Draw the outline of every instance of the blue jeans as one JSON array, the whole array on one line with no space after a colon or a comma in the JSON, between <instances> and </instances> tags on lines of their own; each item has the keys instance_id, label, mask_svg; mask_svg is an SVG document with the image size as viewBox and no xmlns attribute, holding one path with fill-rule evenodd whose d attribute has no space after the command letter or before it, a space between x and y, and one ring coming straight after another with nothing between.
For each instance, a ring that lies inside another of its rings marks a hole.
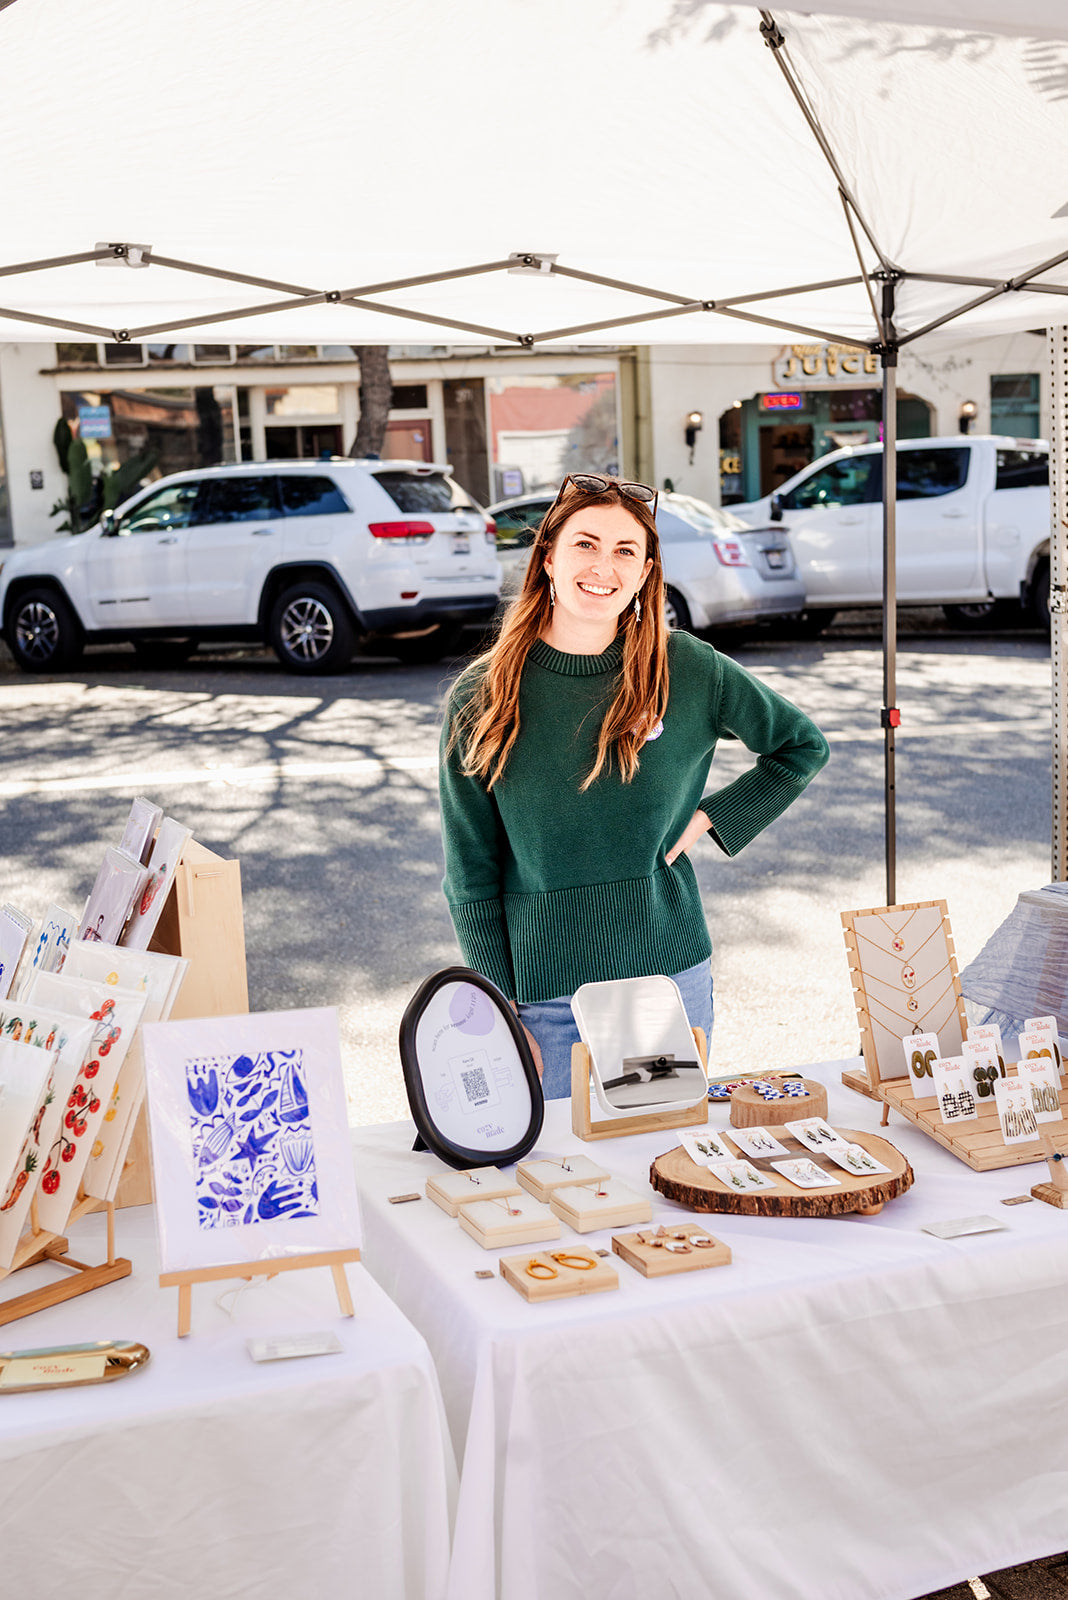
<instances>
[{"instance_id":1,"label":"blue jeans","mask_svg":"<svg viewBox=\"0 0 1068 1600\"><path fill-rule=\"evenodd\" d=\"M542 1088L546 1099L569 1098L571 1091L571 1047L581 1039L571 1009L570 996L533 1003L519 1003L518 1012L523 1025L535 1038L541 1051L543 1066ZM710 1041L713 1019L712 983L710 961L706 960L682 973L673 975L673 981L678 985L690 1025L704 1030L706 1041Z\"/></svg>"}]
</instances>

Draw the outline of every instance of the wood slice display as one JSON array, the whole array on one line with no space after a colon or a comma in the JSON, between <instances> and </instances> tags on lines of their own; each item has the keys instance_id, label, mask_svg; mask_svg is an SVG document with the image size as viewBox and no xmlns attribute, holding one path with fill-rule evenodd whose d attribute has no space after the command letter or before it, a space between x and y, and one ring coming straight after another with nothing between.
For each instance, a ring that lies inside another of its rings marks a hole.
<instances>
[{"instance_id":1,"label":"wood slice display","mask_svg":"<svg viewBox=\"0 0 1068 1600\"><path fill-rule=\"evenodd\" d=\"M779 1135L791 1159L806 1157L840 1180L840 1186L821 1190L800 1190L777 1172L768 1159L745 1158L774 1181L777 1188L745 1194L729 1188L709 1170L694 1163L681 1145L654 1160L650 1170L650 1182L656 1190L690 1210L769 1216L833 1216L854 1213L873 1215L887 1202L906 1192L914 1182L914 1173L904 1156L888 1141L864 1130L837 1129L847 1141L858 1144L891 1170L863 1178L837 1167L826 1155L816 1155L783 1130Z\"/></svg>"},{"instance_id":2,"label":"wood slice display","mask_svg":"<svg viewBox=\"0 0 1068 1600\"><path fill-rule=\"evenodd\" d=\"M764 1126L768 1125L779 1126L786 1122L817 1116L826 1118L828 1106L826 1088L817 1081L802 1079L807 1092L806 1096L787 1096L780 1100L765 1101L753 1088L741 1087L733 1089L730 1096L730 1125L737 1127ZM772 1075L768 1081L777 1081Z\"/></svg>"}]
</instances>

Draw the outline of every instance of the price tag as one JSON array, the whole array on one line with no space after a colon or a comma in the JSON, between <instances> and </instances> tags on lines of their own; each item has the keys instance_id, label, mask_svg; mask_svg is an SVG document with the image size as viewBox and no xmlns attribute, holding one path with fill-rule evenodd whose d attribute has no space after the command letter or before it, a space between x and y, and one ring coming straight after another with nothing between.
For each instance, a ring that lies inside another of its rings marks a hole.
<instances>
[{"instance_id":1,"label":"price tag","mask_svg":"<svg viewBox=\"0 0 1068 1600\"><path fill-rule=\"evenodd\" d=\"M18 1357L5 1362L0 1373L0 1389L17 1387L61 1385L102 1378L105 1372L107 1361L107 1353L86 1353L70 1355L45 1355Z\"/></svg>"}]
</instances>

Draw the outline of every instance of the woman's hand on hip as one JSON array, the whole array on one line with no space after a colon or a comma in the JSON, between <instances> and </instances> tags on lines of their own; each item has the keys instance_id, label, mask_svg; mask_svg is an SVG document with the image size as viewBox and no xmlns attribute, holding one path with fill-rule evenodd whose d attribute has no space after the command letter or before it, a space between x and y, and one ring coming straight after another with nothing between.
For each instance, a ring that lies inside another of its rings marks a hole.
<instances>
[{"instance_id":1,"label":"woman's hand on hip","mask_svg":"<svg viewBox=\"0 0 1068 1600\"><path fill-rule=\"evenodd\" d=\"M693 844L707 831L711 828L711 819L703 810L697 810L684 831L666 857L666 865L672 865L679 855L688 852Z\"/></svg>"},{"instance_id":2,"label":"woman's hand on hip","mask_svg":"<svg viewBox=\"0 0 1068 1600\"><path fill-rule=\"evenodd\" d=\"M537 1072L539 1080L543 1077L544 1067L540 1047L536 1039L525 1026L519 1017L520 1025L526 1037ZM518 1005L512 1000L510 1006L519 1018Z\"/></svg>"}]
</instances>

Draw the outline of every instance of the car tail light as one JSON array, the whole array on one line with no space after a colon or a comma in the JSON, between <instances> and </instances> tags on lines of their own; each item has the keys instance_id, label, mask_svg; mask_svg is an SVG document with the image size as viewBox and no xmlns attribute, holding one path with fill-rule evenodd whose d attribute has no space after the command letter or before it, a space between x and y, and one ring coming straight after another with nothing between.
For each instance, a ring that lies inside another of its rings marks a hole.
<instances>
[{"instance_id":1,"label":"car tail light","mask_svg":"<svg viewBox=\"0 0 1068 1600\"><path fill-rule=\"evenodd\" d=\"M485 532L488 539L495 542L497 535L497 526L495 521L491 516L486 516L485 521Z\"/></svg>"},{"instance_id":2,"label":"car tail light","mask_svg":"<svg viewBox=\"0 0 1068 1600\"><path fill-rule=\"evenodd\" d=\"M721 564L728 567L741 567L750 565L748 554L739 542L731 540L718 540L713 542L713 548L718 559Z\"/></svg>"},{"instance_id":3,"label":"car tail light","mask_svg":"<svg viewBox=\"0 0 1068 1600\"><path fill-rule=\"evenodd\" d=\"M369 523L369 530L375 538L407 538L432 536L435 530L433 525L428 522L406 520L402 521Z\"/></svg>"}]
</instances>

